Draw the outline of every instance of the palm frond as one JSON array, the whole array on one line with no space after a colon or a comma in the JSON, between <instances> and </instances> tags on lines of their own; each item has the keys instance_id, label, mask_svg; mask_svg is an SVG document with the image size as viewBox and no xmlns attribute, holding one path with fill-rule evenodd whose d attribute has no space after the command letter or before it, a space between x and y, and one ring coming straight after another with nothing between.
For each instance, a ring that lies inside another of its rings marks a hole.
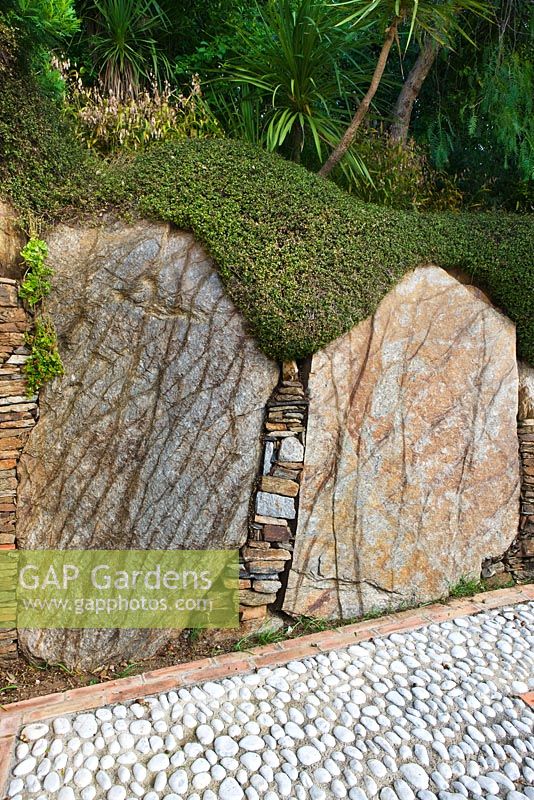
<instances>
[{"instance_id":1,"label":"palm frond","mask_svg":"<svg viewBox=\"0 0 534 800\"><path fill-rule=\"evenodd\" d=\"M92 20L94 31L91 37L91 48L93 59L107 90L120 97L137 94L143 82L168 74L169 64L166 56L157 49L157 34L166 28L169 20L157 0L91 0L86 6L86 16Z\"/></svg>"},{"instance_id":2,"label":"palm frond","mask_svg":"<svg viewBox=\"0 0 534 800\"><path fill-rule=\"evenodd\" d=\"M259 125L253 130L256 138L261 127L261 140L272 151L290 147L290 156L299 159L301 152L309 152L312 159L321 161L328 146L339 136L350 118L349 99L363 95L372 73L372 64L365 50L366 38L360 33L340 29L338 23L343 15L340 9L321 0L273 0L264 8L257 11L258 26L254 29L243 28L237 32L238 45L234 57L227 60L216 80L233 84L240 94L245 86L247 95L261 106ZM237 127L243 129L240 122Z\"/></svg>"}]
</instances>

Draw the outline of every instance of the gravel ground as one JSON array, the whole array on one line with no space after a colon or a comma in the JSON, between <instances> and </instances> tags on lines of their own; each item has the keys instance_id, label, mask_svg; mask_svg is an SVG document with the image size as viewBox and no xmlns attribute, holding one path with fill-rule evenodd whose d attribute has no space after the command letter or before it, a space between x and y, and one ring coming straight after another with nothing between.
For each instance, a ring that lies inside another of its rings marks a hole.
<instances>
[{"instance_id":1,"label":"gravel ground","mask_svg":"<svg viewBox=\"0 0 534 800\"><path fill-rule=\"evenodd\" d=\"M353 800L458 800L465 798L534 800L534 712L516 695L534 689L534 602L427 626L412 632L392 635L275 668L261 668L256 673L203 684L134 702L26 726L21 732L8 785L8 797L18 800L79 800L256 800L349 798Z\"/></svg>"}]
</instances>

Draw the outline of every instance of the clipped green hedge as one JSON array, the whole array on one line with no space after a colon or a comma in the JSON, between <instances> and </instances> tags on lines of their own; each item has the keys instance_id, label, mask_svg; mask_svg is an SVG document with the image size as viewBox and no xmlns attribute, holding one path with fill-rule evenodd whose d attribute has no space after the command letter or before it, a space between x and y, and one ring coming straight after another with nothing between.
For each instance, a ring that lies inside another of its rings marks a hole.
<instances>
[{"instance_id":1,"label":"clipped green hedge","mask_svg":"<svg viewBox=\"0 0 534 800\"><path fill-rule=\"evenodd\" d=\"M59 103L46 95L31 76L18 73L16 77L4 76L0 73L0 195L9 197L25 217L31 212L49 218L63 213L66 207L80 208L94 198L94 178L96 171L90 155L74 138L70 127L62 114ZM88 192L88 178L91 186Z\"/></svg>"},{"instance_id":2,"label":"clipped green hedge","mask_svg":"<svg viewBox=\"0 0 534 800\"><path fill-rule=\"evenodd\" d=\"M534 285L534 226L532 217L501 214L439 214L396 211L359 202L332 184L289 162L248 145L229 140L198 140L156 144L135 158L110 164L90 156L73 140L58 111L42 98L34 100L28 113L12 89L10 99L0 93L0 134L8 132L7 162L0 151L0 191L10 196L19 208L52 219L66 214L109 207L138 216L168 221L194 232L215 260L228 293L242 311L264 351L277 359L309 355L371 314L387 291L410 269L431 261L445 268L462 268L517 325L519 354L534 364L534 317L532 300ZM5 111L11 112L11 128L6 122ZM28 92L27 84L19 83L19 91Z\"/></svg>"},{"instance_id":3,"label":"clipped green hedge","mask_svg":"<svg viewBox=\"0 0 534 800\"><path fill-rule=\"evenodd\" d=\"M275 358L302 357L317 350L372 313L386 292L410 269L432 261L445 268L461 268L469 274L516 323L521 355L534 363L534 318L532 301L534 282L534 225L531 217L499 214L424 214L396 211L359 202L332 184L281 158L229 140L205 140L156 146L116 173L117 203L129 203L137 215L170 221L181 227L193 230L214 258L229 294L248 319L263 349Z\"/></svg>"}]
</instances>

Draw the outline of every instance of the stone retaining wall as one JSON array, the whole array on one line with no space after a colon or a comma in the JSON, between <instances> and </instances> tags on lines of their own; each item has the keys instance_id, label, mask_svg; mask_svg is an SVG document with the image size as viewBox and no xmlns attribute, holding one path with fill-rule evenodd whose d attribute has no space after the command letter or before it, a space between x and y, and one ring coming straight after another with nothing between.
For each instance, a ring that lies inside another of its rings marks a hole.
<instances>
[{"instance_id":1,"label":"stone retaining wall","mask_svg":"<svg viewBox=\"0 0 534 800\"><path fill-rule=\"evenodd\" d=\"M243 623L259 624L266 617L268 607L278 608L282 605L293 557L306 444L309 404L303 373L294 361L282 364L280 379L266 406L262 437L262 455L258 478L251 501L247 541L241 549L240 594L240 618ZM16 544L17 470L19 456L38 417L37 398L26 396L26 383L22 369L29 354L24 346L24 333L31 321L18 300L17 281L4 277L0 281L0 550L15 550ZM522 470L520 533L505 555L485 563L485 576L503 582L510 579L525 582L534 579L534 414L531 395L525 400L525 387L520 389L520 420L518 430ZM15 570L0 566L0 661L16 656L16 632L14 628L14 592ZM257 447L256 432L250 445ZM276 380L276 371L270 385Z\"/></svg>"},{"instance_id":2,"label":"stone retaining wall","mask_svg":"<svg viewBox=\"0 0 534 800\"><path fill-rule=\"evenodd\" d=\"M0 282L0 550L15 550L16 543L17 464L22 450L38 416L37 397L27 397L27 386L22 368L28 357L28 352L24 345L24 334L30 323L28 316L18 300L18 286L15 280L1 277ZM15 602L15 567L6 567L3 561L0 565L0 662L16 657Z\"/></svg>"},{"instance_id":3,"label":"stone retaining wall","mask_svg":"<svg viewBox=\"0 0 534 800\"><path fill-rule=\"evenodd\" d=\"M504 555L496 559L490 559L484 564L482 576L487 579L490 585L497 586L505 584L513 580L519 583L534 581L534 369L526 364L519 361L518 439L521 477L520 516L518 536Z\"/></svg>"},{"instance_id":4,"label":"stone retaining wall","mask_svg":"<svg viewBox=\"0 0 534 800\"><path fill-rule=\"evenodd\" d=\"M482 575L488 582L489 586L502 586L513 580L519 584L534 581L534 418L518 422L518 432L522 479L521 490L519 534L510 547L501 558L488 560L484 565Z\"/></svg>"},{"instance_id":5,"label":"stone retaining wall","mask_svg":"<svg viewBox=\"0 0 534 800\"><path fill-rule=\"evenodd\" d=\"M519 424L518 431L522 469L520 532L516 544L518 550L509 557L514 578L521 582L534 580L534 419L525 420Z\"/></svg>"},{"instance_id":6,"label":"stone retaining wall","mask_svg":"<svg viewBox=\"0 0 534 800\"><path fill-rule=\"evenodd\" d=\"M304 457L308 402L296 362L287 362L282 365L281 379L267 405L264 425L262 461L250 519L248 540L241 551L240 590L240 619L245 623L251 620L260 621L266 617L268 605L274 604L285 588L287 573L292 557L298 510L298 500Z\"/></svg>"}]
</instances>

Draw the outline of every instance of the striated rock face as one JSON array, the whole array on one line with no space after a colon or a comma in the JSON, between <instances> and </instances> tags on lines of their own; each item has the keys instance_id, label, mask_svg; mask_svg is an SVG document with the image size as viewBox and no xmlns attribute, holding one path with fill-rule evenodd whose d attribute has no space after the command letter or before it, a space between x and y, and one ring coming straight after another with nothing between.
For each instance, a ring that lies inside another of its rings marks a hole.
<instances>
[{"instance_id":1,"label":"striated rock face","mask_svg":"<svg viewBox=\"0 0 534 800\"><path fill-rule=\"evenodd\" d=\"M278 379L278 366L259 351L242 318L227 298L213 265L191 235L160 225L111 223L101 228L59 226L49 239L49 263L55 267L54 291L47 306L57 326L66 375L41 392L41 417L21 458L17 533L19 548L175 549L213 549L239 547L246 539L248 507L259 459L264 406ZM22 631L20 641L31 655L84 667L118 659L138 658L140 645L146 657L165 640L166 633L141 631L100 632Z\"/></svg>"},{"instance_id":2,"label":"striated rock face","mask_svg":"<svg viewBox=\"0 0 534 800\"><path fill-rule=\"evenodd\" d=\"M479 576L482 559L503 552L517 534L519 478L516 422L518 385L514 326L472 287L463 286L438 267L425 267L408 274L382 301L376 314L314 356L309 383L310 401L305 464L294 559L284 606L289 613L347 617L371 610L437 598L464 576Z\"/></svg>"},{"instance_id":3,"label":"striated rock face","mask_svg":"<svg viewBox=\"0 0 534 800\"><path fill-rule=\"evenodd\" d=\"M17 216L15 211L10 204L0 199L0 277L18 280L22 277L22 271L21 265L20 252L25 243L25 238L17 223Z\"/></svg>"}]
</instances>

